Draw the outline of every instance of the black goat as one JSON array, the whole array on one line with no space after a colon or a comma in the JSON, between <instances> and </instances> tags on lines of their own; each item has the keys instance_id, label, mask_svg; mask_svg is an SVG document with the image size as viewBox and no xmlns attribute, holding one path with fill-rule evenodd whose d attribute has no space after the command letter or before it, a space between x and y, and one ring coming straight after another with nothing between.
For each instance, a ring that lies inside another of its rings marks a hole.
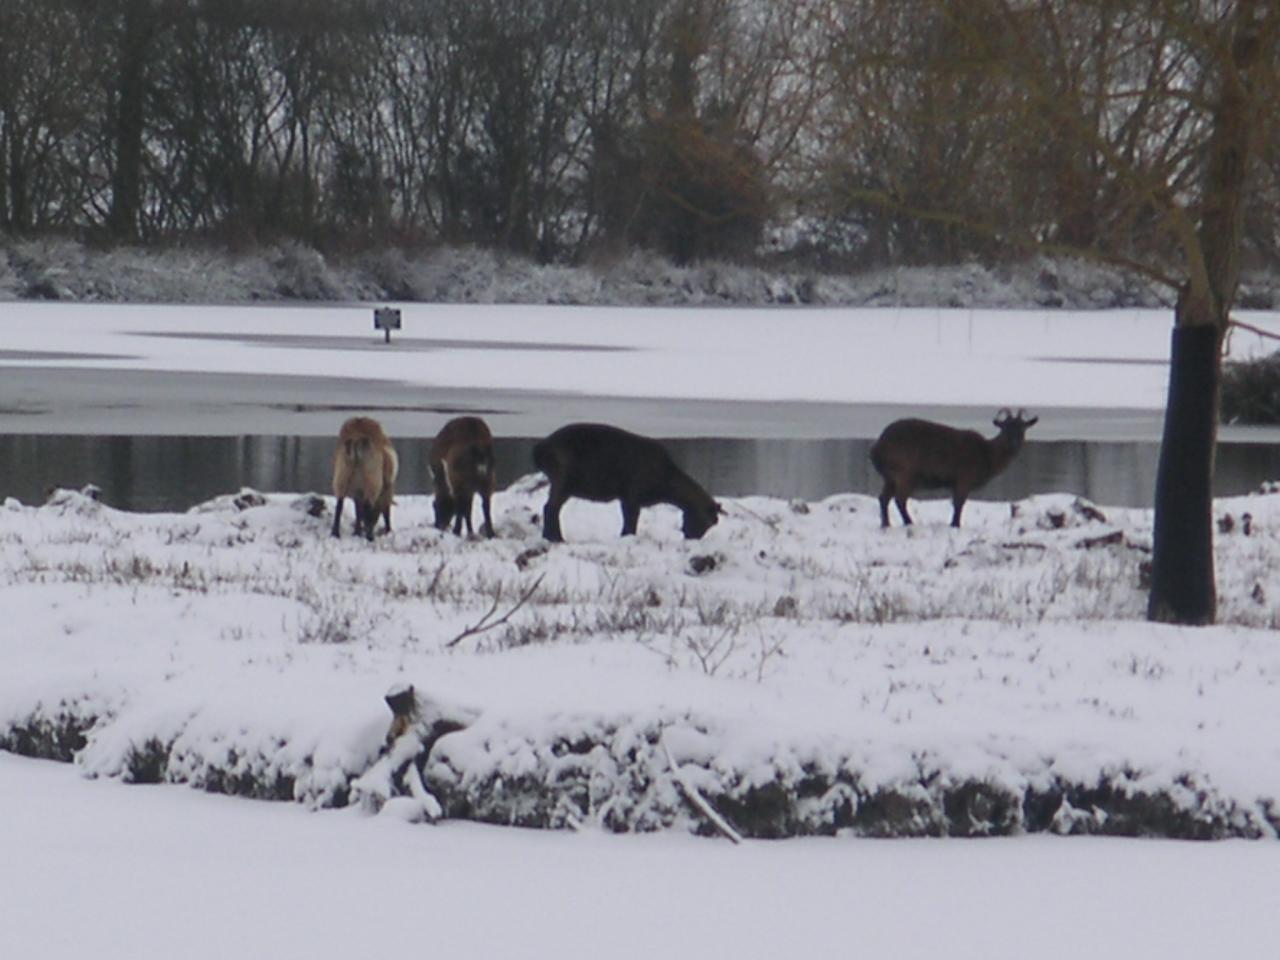
<instances>
[{"instance_id":1,"label":"black goat","mask_svg":"<svg viewBox=\"0 0 1280 960\"><path fill-rule=\"evenodd\" d=\"M534 446L533 462L550 479L550 491L543 513L543 537L556 543L563 540L559 519L561 508L573 496L595 502L621 501L623 519L622 536L635 535L641 508L661 503L673 504L683 512L682 532L687 539L699 539L717 522L722 510L719 504L697 483L676 465L667 450L658 442L612 426L580 422L562 427Z\"/></svg>"}]
</instances>

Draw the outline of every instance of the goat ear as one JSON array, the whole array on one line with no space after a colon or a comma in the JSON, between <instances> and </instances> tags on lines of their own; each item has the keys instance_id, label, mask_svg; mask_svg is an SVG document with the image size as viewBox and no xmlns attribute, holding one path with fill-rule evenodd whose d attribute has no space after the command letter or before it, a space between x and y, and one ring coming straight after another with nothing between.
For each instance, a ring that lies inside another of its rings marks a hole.
<instances>
[{"instance_id":1,"label":"goat ear","mask_svg":"<svg viewBox=\"0 0 1280 960\"><path fill-rule=\"evenodd\" d=\"M1038 422L1038 416L1025 421L1024 426L1028 428L1034 425Z\"/></svg>"}]
</instances>

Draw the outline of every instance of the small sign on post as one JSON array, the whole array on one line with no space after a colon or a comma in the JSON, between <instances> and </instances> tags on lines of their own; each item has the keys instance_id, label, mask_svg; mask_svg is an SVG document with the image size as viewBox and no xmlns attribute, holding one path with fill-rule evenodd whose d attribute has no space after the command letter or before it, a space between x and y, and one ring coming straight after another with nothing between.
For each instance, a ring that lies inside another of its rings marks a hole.
<instances>
[{"instance_id":1,"label":"small sign on post","mask_svg":"<svg viewBox=\"0 0 1280 960\"><path fill-rule=\"evenodd\" d=\"M382 330L385 334L385 342L390 344L391 330L401 330L401 312L399 308L382 307L374 310L374 330Z\"/></svg>"}]
</instances>

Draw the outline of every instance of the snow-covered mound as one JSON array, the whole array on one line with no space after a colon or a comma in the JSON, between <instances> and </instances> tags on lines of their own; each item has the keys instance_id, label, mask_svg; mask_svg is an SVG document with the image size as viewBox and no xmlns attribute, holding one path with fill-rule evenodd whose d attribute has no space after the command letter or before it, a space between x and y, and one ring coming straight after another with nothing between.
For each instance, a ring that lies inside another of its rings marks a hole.
<instances>
[{"instance_id":1,"label":"snow-covered mound","mask_svg":"<svg viewBox=\"0 0 1280 960\"><path fill-rule=\"evenodd\" d=\"M567 544L545 544L538 523L545 490L530 476L495 496L496 540L462 540L432 529L429 498L401 497L393 514L394 532L373 542L328 536L332 498L240 492L180 514L124 514L83 493L59 491L42 507L7 501L0 509L0 746L75 761L88 775L191 783L211 790L418 815L436 814L545 827L600 825L612 830L716 829L698 797L741 833L986 834L1026 830L1272 836L1280 825L1279 697L1280 497L1262 494L1217 502L1220 627L1187 630L1144 623L1150 512L1106 509L1056 494L1012 503L970 502L961 531L948 528L949 501L916 504L917 526L881 531L874 499L844 494L811 504L756 497L726 500L727 516L701 541L682 541L674 509L646 509L637 538L618 539L618 507L571 502L562 515ZM387 689L414 686L418 724L388 750Z\"/></svg>"}]
</instances>

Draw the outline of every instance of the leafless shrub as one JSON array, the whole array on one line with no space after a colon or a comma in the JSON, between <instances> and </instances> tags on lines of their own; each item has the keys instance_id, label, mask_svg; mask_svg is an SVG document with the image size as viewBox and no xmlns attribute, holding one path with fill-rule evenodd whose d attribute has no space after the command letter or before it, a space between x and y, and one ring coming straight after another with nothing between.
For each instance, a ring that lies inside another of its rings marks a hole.
<instances>
[{"instance_id":1,"label":"leafless shrub","mask_svg":"<svg viewBox=\"0 0 1280 960\"><path fill-rule=\"evenodd\" d=\"M369 612L357 604L354 597L340 591L322 591L309 581L303 581L296 590L295 599L307 608L308 613L299 619L297 634L298 643L306 644L343 645L365 640L373 636L387 617L384 611Z\"/></svg>"}]
</instances>

